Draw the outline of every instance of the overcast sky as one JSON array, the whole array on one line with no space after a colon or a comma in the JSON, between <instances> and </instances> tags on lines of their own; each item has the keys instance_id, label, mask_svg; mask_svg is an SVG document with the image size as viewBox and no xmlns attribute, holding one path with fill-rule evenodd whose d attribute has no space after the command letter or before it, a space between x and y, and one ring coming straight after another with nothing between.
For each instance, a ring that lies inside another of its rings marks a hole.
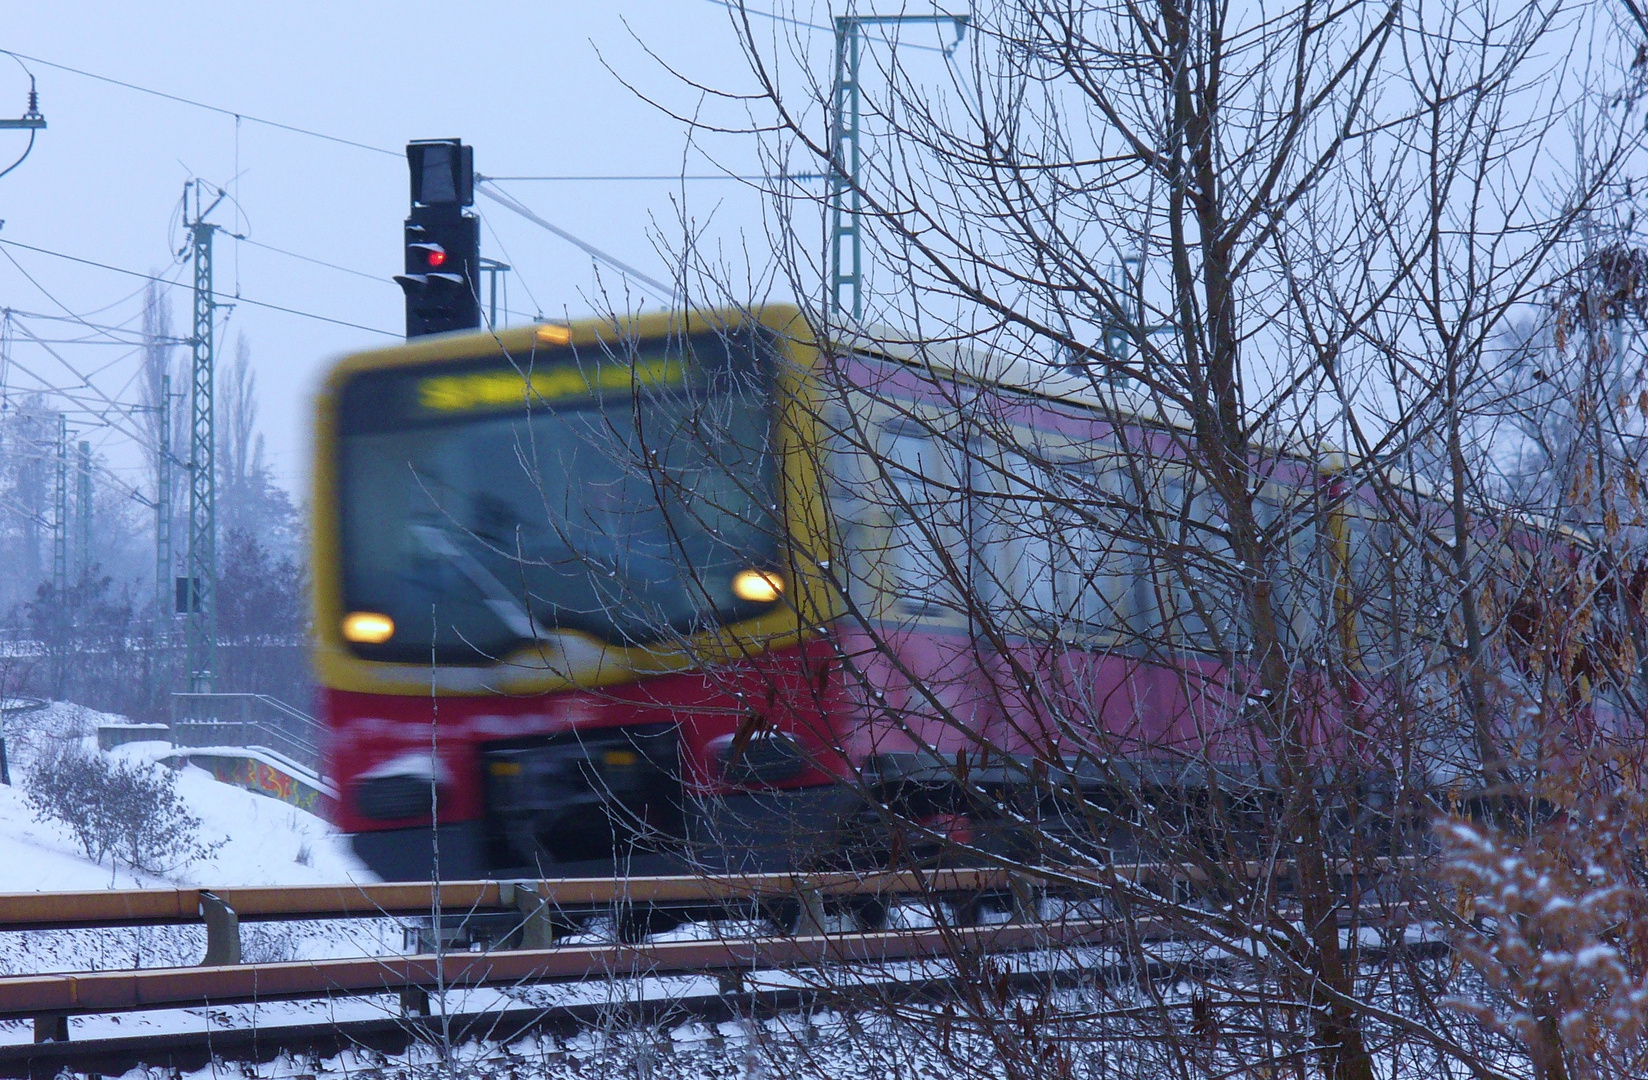
<instances>
[{"instance_id":1,"label":"overcast sky","mask_svg":"<svg viewBox=\"0 0 1648 1080\"><path fill-rule=\"evenodd\" d=\"M193 176L226 186L233 197L212 218L251 240L359 272L353 275L219 236L217 290L400 335L403 297L389 276L399 271L408 192L403 143L414 138L460 137L474 146L477 171L490 175L676 174L714 170L701 156L688 155L684 128L625 88L613 72L689 112L698 99L669 77L647 49L692 76L720 86L748 86L726 11L708 0L454 4L417 2L113 3L105 0L9 6L0 46L38 60L0 59L0 117L21 115L32 70L48 124L27 161L0 181L0 239L186 283L171 292L176 333L187 334L191 278L175 254L185 240L178 214L182 184ZM331 357L395 338L241 303L220 320L220 357L231 357L236 335L248 337L262 395L262 421L278 477L301 493L306 468L309 394ZM649 219L675 220L681 183L519 181L503 186L542 216L656 277L668 275L648 236ZM514 264L508 304L522 318L586 314L595 278L589 258L565 242L483 199L483 254ZM97 325L138 326L142 280L8 245L0 259L0 306L43 315L74 313ZM137 402L135 351L114 343L52 344L61 361L19 332L12 343L6 382L12 396L40 384L73 385L85 374L118 403ZM689 210L722 239L761 229L761 199L735 183L686 184ZM75 421L132 481L147 486L122 434L80 414ZM244 114L243 120L87 78L46 61ZM31 319L22 324L50 341L100 337L77 323ZM756 169L754 145L724 140L713 152L730 169ZM390 152L376 152L270 127L250 117L318 131ZM0 169L21 153L27 135L0 131Z\"/></svg>"}]
</instances>

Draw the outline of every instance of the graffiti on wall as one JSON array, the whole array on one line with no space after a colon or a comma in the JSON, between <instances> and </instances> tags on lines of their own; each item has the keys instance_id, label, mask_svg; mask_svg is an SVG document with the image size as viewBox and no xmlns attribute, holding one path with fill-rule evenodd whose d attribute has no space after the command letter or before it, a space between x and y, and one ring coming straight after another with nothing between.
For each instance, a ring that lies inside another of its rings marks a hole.
<instances>
[{"instance_id":1,"label":"graffiti on wall","mask_svg":"<svg viewBox=\"0 0 1648 1080\"><path fill-rule=\"evenodd\" d=\"M189 754L190 762L209 771L216 780L271 797L309 812L319 814L324 812L325 795L313 786L266 762L250 757L210 754Z\"/></svg>"}]
</instances>

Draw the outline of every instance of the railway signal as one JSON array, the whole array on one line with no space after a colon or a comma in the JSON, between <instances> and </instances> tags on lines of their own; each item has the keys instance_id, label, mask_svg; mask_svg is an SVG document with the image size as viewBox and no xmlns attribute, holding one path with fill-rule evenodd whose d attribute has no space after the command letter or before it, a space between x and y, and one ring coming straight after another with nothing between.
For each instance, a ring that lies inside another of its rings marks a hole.
<instances>
[{"instance_id":1,"label":"railway signal","mask_svg":"<svg viewBox=\"0 0 1648 1080\"><path fill-rule=\"evenodd\" d=\"M477 328L481 324L479 296L479 219L464 209L473 203L473 150L456 139L414 141L406 145L411 184L411 209L405 224L405 272L394 277L406 295L406 337Z\"/></svg>"}]
</instances>

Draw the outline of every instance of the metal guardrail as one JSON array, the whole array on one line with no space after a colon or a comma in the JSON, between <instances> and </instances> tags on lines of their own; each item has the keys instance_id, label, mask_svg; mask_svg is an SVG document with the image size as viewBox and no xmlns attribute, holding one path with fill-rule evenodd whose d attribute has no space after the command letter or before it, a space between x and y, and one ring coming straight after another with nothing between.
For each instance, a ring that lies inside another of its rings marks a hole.
<instances>
[{"instance_id":1,"label":"metal guardrail","mask_svg":"<svg viewBox=\"0 0 1648 1080\"><path fill-rule=\"evenodd\" d=\"M1204 873L1183 864L1140 863L1088 868L958 869L860 874L773 874L199 889L156 889L0 895L0 931L205 923L207 950L201 967L0 976L0 1019L33 1018L37 1043L67 1040L70 1015L399 992L407 1015L426 1015L432 990L664 975L716 974L727 992L741 991L743 972L835 964L862 964L1112 943L1125 937L1166 938L1169 928L1152 920L1093 917L1042 919L1035 897L1049 891L1081 897L1108 883L1130 882L1166 886ZM242 965L239 921L429 916L437 900L444 916L504 915L514 923L513 948ZM633 908L649 905L708 906L730 911L777 899L798 905L795 934L673 942L556 946L554 916L567 911ZM1008 923L825 934L826 901L914 896L955 899L992 893L1012 898ZM1396 902L1373 914L1340 912L1341 921L1403 922L1407 905ZM1228 869L1254 878L1290 872L1289 865L1256 861ZM1334 868L1343 875L1413 866L1410 858Z\"/></svg>"},{"instance_id":2,"label":"metal guardrail","mask_svg":"<svg viewBox=\"0 0 1648 1080\"><path fill-rule=\"evenodd\" d=\"M877 963L952 955L956 950L1004 952L1109 942L1122 932L1121 920L1106 919L821 935L531 949L500 952L343 959L0 978L0 1019L36 1018L153 1009L430 990L697 973L715 974L827 964ZM1125 932L1139 933L1140 924L1132 923Z\"/></svg>"},{"instance_id":3,"label":"metal guardrail","mask_svg":"<svg viewBox=\"0 0 1648 1080\"><path fill-rule=\"evenodd\" d=\"M898 959L937 954L958 940L937 930L823 935L825 898L978 892L1011 887L1021 876L993 869L864 874L687 876L205 889L152 889L0 895L0 931L206 923L207 950L201 967L0 977L0 1019L33 1017L37 1042L66 1040L69 1015L217 1004L399 992L410 1015L425 1011L430 989L693 972L726 973L754 967ZM515 924L513 950L242 965L239 921L429 915L438 899L442 912L463 918L502 913ZM553 916L564 911L661 905L732 907L785 898L799 901L798 936L556 948ZM979 927L965 933L988 936L992 949L1028 947L1030 928ZM1049 940L1044 926L1032 935L1043 945ZM1082 933L1098 934L1107 923L1094 923Z\"/></svg>"},{"instance_id":4,"label":"metal guardrail","mask_svg":"<svg viewBox=\"0 0 1648 1080\"><path fill-rule=\"evenodd\" d=\"M595 908L617 904L684 904L730 903L792 897L808 891L828 897L988 891L1007 888L1010 876L1007 871L948 869L938 871L808 875L770 874L484 881L220 888L144 889L0 894L0 931L194 924L206 921L205 906L214 900L228 906L242 920L340 919L430 914L436 898L447 912L517 912L525 898L565 909Z\"/></svg>"},{"instance_id":5,"label":"metal guardrail","mask_svg":"<svg viewBox=\"0 0 1648 1080\"><path fill-rule=\"evenodd\" d=\"M221 903L244 921L370 918L429 914L437 902L446 912L521 912L526 905L585 911L621 904L737 904L771 899L929 896L1051 888L1087 890L1114 882L1170 886L1177 881L1203 881L1207 872L1191 864L1131 863L1098 867L987 869L949 869L860 873L699 875L355 884L79 891L0 894L0 931L199 924L208 921L207 907ZM1329 869L1341 876L1416 869L1414 856L1341 864ZM1225 869L1251 880L1292 872L1289 864L1254 859Z\"/></svg>"},{"instance_id":6,"label":"metal guardrail","mask_svg":"<svg viewBox=\"0 0 1648 1080\"><path fill-rule=\"evenodd\" d=\"M1205 871L1191 865L1140 863L1083 868L952 869L866 873L704 875L263 887L109 890L82 892L0 894L0 931L206 924L208 935L205 965L232 964L240 958L239 922L428 916L436 909L459 918L506 915L516 918L513 936L526 949L553 941L553 914L657 906L733 908L781 899L800 902L800 925L822 925L826 901L860 898L1007 895L1016 910L1029 911L1038 892L1088 893L1113 882L1173 889L1178 882L1205 879ZM1412 857L1333 867L1334 873L1349 875L1413 868ZM1289 865L1254 860L1229 869L1250 879L1290 873Z\"/></svg>"}]
</instances>

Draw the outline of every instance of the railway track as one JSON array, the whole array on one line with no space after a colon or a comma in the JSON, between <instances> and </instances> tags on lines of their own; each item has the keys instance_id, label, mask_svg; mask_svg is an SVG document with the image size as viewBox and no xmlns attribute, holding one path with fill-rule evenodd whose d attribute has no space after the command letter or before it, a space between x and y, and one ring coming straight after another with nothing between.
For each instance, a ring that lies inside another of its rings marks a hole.
<instances>
[{"instance_id":1,"label":"railway track","mask_svg":"<svg viewBox=\"0 0 1648 1080\"><path fill-rule=\"evenodd\" d=\"M32 1020L35 1043L0 1047L0 1076L56 1076L60 1070L117 1074L137 1065L195 1069L212 1057L261 1061L282 1051L326 1054L357 1046L395 1052L434 1034L505 1041L530 1031L566 1032L594 1021L647 1024L670 1018L714 1020L805 1010L827 993L808 983L806 973L832 968L864 972L853 985L854 996L942 995L960 992L967 980L947 961L960 956L1044 954L1168 936L1166 928L1108 917L1038 919L1039 899L1049 888L1088 893L1102 880L1171 884L1189 871L1152 864L1071 873L1060 871L947 870L910 873L599 879L207 890L189 889L0 895L0 931L193 924L207 927L205 955L201 966L0 976L0 1020ZM270 963L240 963L240 921L432 916L447 922L485 921L509 927L492 949ZM71 1039L72 1017L385 996L398 1001L400 1014L362 1020L86 1040ZM726 937L712 940L557 943L557 934L579 912L622 911L648 906L746 913L763 904L786 904L797 914L794 933ZM984 925L824 932L832 911L867 900L949 901L954 911L982 895L1002 898L1005 921ZM598 982L621 989L608 1001L518 1005L503 997L485 1010L430 1017L431 995L488 989L516 993L529 986ZM1014 983L1063 978L1068 964L1020 965L1008 974ZM715 979L714 991L689 983ZM1276 867L1254 866L1251 874L1272 873Z\"/></svg>"},{"instance_id":2,"label":"railway track","mask_svg":"<svg viewBox=\"0 0 1648 1080\"><path fill-rule=\"evenodd\" d=\"M594 1029L662 1029L692 1022L709 1025L730 1021L755 1021L874 1001L881 1003L940 1002L964 992L971 980L960 976L941 978L863 980L846 991L808 986L731 989L622 1000L458 1011L442 1016L384 1016L379 1018L0 1046L0 1076L52 1080L64 1074L119 1075L137 1067L191 1071L217 1061L264 1063L279 1057L326 1059L350 1050L396 1056L418 1043L433 1045L447 1039L456 1047L474 1040L504 1046L529 1035L567 1037ZM1000 985L1011 992L1078 981L1072 971L1012 971Z\"/></svg>"}]
</instances>

